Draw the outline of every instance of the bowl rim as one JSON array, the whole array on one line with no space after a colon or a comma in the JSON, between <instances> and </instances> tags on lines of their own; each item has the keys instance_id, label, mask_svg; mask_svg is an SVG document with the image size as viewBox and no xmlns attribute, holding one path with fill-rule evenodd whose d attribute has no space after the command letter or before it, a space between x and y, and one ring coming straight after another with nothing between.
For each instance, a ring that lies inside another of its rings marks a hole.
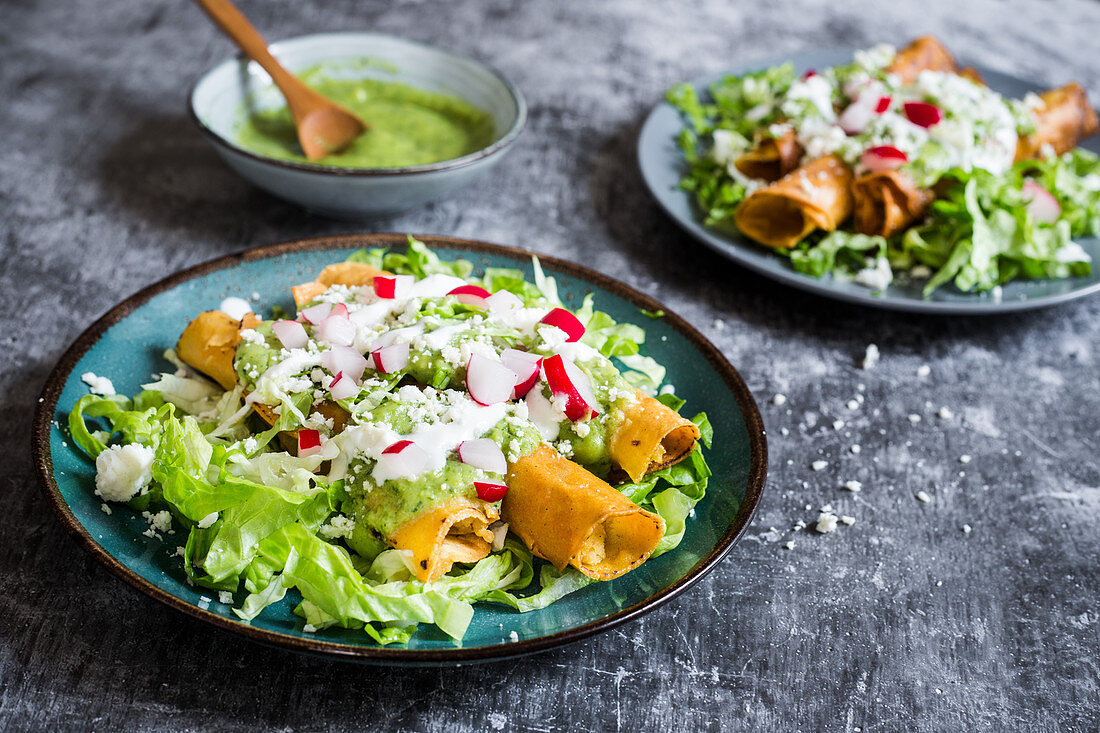
<instances>
[{"instance_id":1,"label":"bowl rim","mask_svg":"<svg viewBox=\"0 0 1100 733\"><path fill-rule=\"evenodd\" d=\"M749 446L749 464L744 496L721 537L683 576L631 606L573 628L509 644L418 650L353 644L296 636L245 624L196 606L151 583L102 547L76 517L62 495L54 475L50 437L60 395L77 363L109 329L156 295L213 272L260 260L267 260L299 252L348 250L369 245L400 247L407 241L405 234L374 232L302 239L263 246L215 258L169 275L121 301L82 332L63 354L43 384L32 427L32 454L39 485L50 508L68 533L113 575L155 600L214 627L266 645L341 660L373 664L442 665L499 661L533 654L582 640L637 618L680 596L712 571L744 536L759 506L766 485L768 458L766 432L761 413L745 380L723 353L696 328L652 297L616 279L578 263L548 255L537 255L545 268L585 280L646 310L664 309L664 321L681 334L702 354L734 397L744 419ZM413 235L428 245L523 260L537 254L529 250L478 240L436 235Z\"/></svg>"},{"instance_id":2,"label":"bowl rim","mask_svg":"<svg viewBox=\"0 0 1100 733\"><path fill-rule=\"evenodd\" d=\"M227 65L244 62L252 63L242 52L223 60L204 72L191 86L187 99L188 112L192 121L213 144L260 163L281 167L299 172L326 176L389 177L433 173L467 167L501 152L513 144L526 126L528 111L526 100L516 84L495 67L474 57L394 35L361 31L338 31L294 36L271 43L268 48L277 59L281 50L299 43L336 36L367 38L382 38L396 41L446 56L475 64L495 77L508 92L516 108L515 118L505 132L490 144L464 156L422 165L388 168L347 168L284 160L261 155L241 146L213 129L202 120L196 108L196 95L200 87L214 74Z\"/></svg>"}]
</instances>

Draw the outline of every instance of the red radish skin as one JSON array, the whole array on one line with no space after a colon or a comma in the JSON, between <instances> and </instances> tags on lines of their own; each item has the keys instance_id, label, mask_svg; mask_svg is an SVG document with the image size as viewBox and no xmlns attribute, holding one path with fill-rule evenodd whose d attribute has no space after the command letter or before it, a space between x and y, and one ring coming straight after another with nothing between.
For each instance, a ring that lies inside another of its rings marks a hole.
<instances>
[{"instance_id":1,"label":"red radish skin","mask_svg":"<svg viewBox=\"0 0 1100 733\"><path fill-rule=\"evenodd\" d=\"M571 362L566 360L560 355L554 355L543 360L543 370L553 395L565 394L567 398L565 409L566 416L573 422L592 418L599 414L596 408L596 402L590 381L586 374Z\"/></svg>"},{"instance_id":2,"label":"red radish skin","mask_svg":"<svg viewBox=\"0 0 1100 733\"><path fill-rule=\"evenodd\" d=\"M332 309L328 317L337 317L345 319L349 317L349 312L345 303L338 303L332 306Z\"/></svg>"},{"instance_id":3,"label":"red radish skin","mask_svg":"<svg viewBox=\"0 0 1100 733\"><path fill-rule=\"evenodd\" d=\"M906 153L893 146L885 145L868 148L861 156L861 162L871 173L896 169L908 161Z\"/></svg>"},{"instance_id":4,"label":"red radish skin","mask_svg":"<svg viewBox=\"0 0 1100 733\"><path fill-rule=\"evenodd\" d=\"M486 300L485 304L491 311L498 312L505 312L523 307L523 302L514 294L506 290L500 290L490 295Z\"/></svg>"},{"instance_id":5,"label":"red radish skin","mask_svg":"<svg viewBox=\"0 0 1100 733\"><path fill-rule=\"evenodd\" d=\"M343 316L337 314L335 307L332 313L322 321L316 330L316 338L321 341L336 345L349 346L353 343L356 333L356 327L347 316L346 307Z\"/></svg>"},{"instance_id":6,"label":"red radish skin","mask_svg":"<svg viewBox=\"0 0 1100 733\"><path fill-rule=\"evenodd\" d=\"M513 390L511 399L522 399L537 382L543 359L538 355L515 349L507 349L501 353L501 360L502 364L517 374L517 383Z\"/></svg>"},{"instance_id":7,"label":"red radish skin","mask_svg":"<svg viewBox=\"0 0 1100 733\"><path fill-rule=\"evenodd\" d=\"M876 104L875 109L876 114L884 114L889 108L892 100L892 96L881 96Z\"/></svg>"},{"instance_id":8,"label":"red radish skin","mask_svg":"<svg viewBox=\"0 0 1100 733\"><path fill-rule=\"evenodd\" d=\"M338 372L329 386L329 391L332 397L337 400L348 399L358 394L360 388L353 381L342 372Z\"/></svg>"},{"instance_id":9,"label":"red radish skin","mask_svg":"<svg viewBox=\"0 0 1100 733\"><path fill-rule=\"evenodd\" d=\"M456 297L461 303L471 306L486 308L486 300L492 295L485 289L476 285L469 284L457 287L448 292L447 295Z\"/></svg>"},{"instance_id":10,"label":"red radish skin","mask_svg":"<svg viewBox=\"0 0 1100 733\"><path fill-rule=\"evenodd\" d=\"M400 440L388 446L382 451L382 455L399 453L409 446L413 445L413 441L405 439L407 440Z\"/></svg>"},{"instance_id":11,"label":"red radish skin","mask_svg":"<svg viewBox=\"0 0 1100 733\"><path fill-rule=\"evenodd\" d=\"M848 106L838 117L837 124L843 129L846 134L851 135L860 134L874 115L873 108L862 97Z\"/></svg>"},{"instance_id":12,"label":"red radish skin","mask_svg":"<svg viewBox=\"0 0 1100 733\"><path fill-rule=\"evenodd\" d=\"M561 329L568 335L567 342L578 342L585 332L585 326L578 320L574 314L563 308L555 308L540 320L540 323L544 323Z\"/></svg>"},{"instance_id":13,"label":"red radish skin","mask_svg":"<svg viewBox=\"0 0 1100 733\"><path fill-rule=\"evenodd\" d=\"M816 70L810 69L802 74L801 79L804 81L817 75Z\"/></svg>"},{"instance_id":14,"label":"red radish skin","mask_svg":"<svg viewBox=\"0 0 1100 733\"><path fill-rule=\"evenodd\" d=\"M518 375L500 362L488 358L479 354L472 354L467 363L465 385L472 399L479 404L485 406L507 401L511 396L518 380Z\"/></svg>"},{"instance_id":15,"label":"red radish skin","mask_svg":"<svg viewBox=\"0 0 1100 733\"><path fill-rule=\"evenodd\" d=\"M385 299L394 299L401 298L415 280L412 276L402 275L395 276L375 276L372 283L375 294L380 298Z\"/></svg>"},{"instance_id":16,"label":"red radish skin","mask_svg":"<svg viewBox=\"0 0 1100 733\"><path fill-rule=\"evenodd\" d=\"M475 481L474 486L479 499L492 503L502 500L508 492L508 487L503 484L489 482Z\"/></svg>"},{"instance_id":17,"label":"red radish skin","mask_svg":"<svg viewBox=\"0 0 1100 733\"><path fill-rule=\"evenodd\" d=\"M461 442L457 448L457 453L461 462L492 473L504 474L507 470L507 461L499 445L488 437Z\"/></svg>"},{"instance_id":18,"label":"red radish skin","mask_svg":"<svg viewBox=\"0 0 1100 733\"><path fill-rule=\"evenodd\" d=\"M903 107L906 116L912 123L921 127L928 128L937 124L943 120L943 113L937 106L924 102L906 102Z\"/></svg>"},{"instance_id":19,"label":"red radish skin","mask_svg":"<svg viewBox=\"0 0 1100 733\"><path fill-rule=\"evenodd\" d=\"M1032 180L1027 180L1022 184L1023 200L1027 203L1027 210L1035 220L1040 223L1052 224L1061 217L1062 209L1057 199L1046 189L1038 183Z\"/></svg>"},{"instance_id":20,"label":"red radish skin","mask_svg":"<svg viewBox=\"0 0 1100 733\"><path fill-rule=\"evenodd\" d=\"M308 322L313 325L319 325L322 321L329 316L332 310L332 304L328 303L321 303L302 310L300 315Z\"/></svg>"},{"instance_id":21,"label":"red radish skin","mask_svg":"<svg viewBox=\"0 0 1100 733\"><path fill-rule=\"evenodd\" d=\"M296 321L282 320L274 323L272 329L276 337L285 348L292 349L305 348L308 343L308 336L302 324Z\"/></svg>"},{"instance_id":22,"label":"red radish skin","mask_svg":"<svg viewBox=\"0 0 1100 733\"><path fill-rule=\"evenodd\" d=\"M300 429L298 432L298 455L301 457L306 457L314 455L320 452L321 445L319 432L314 429Z\"/></svg>"}]
</instances>

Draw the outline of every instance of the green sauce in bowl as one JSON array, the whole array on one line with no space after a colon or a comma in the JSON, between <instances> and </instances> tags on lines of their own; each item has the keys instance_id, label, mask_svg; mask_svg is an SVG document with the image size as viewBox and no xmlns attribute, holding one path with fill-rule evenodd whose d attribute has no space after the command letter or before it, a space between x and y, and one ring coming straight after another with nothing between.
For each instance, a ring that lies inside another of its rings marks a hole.
<instances>
[{"instance_id":1,"label":"green sauce in bowl","mask_svg":"<svg viewBox=\"0 0 1100 733\"><path fill-rule=\"evenodd\" d=\"M495 138L495 125L489 114L457 97L423 90L400 83L371 78L353 79L336 77L322 64L298 73L299 78L313 89L356 114L368 125L368 129L342 152L309 162L300 148L294 124L286 105L272 109L255 109L246 104L242 107L235 142L249 151L269 158L341 168L400 168L423 165L459 158L488 146Z\"/></svg>"}]
</instances>

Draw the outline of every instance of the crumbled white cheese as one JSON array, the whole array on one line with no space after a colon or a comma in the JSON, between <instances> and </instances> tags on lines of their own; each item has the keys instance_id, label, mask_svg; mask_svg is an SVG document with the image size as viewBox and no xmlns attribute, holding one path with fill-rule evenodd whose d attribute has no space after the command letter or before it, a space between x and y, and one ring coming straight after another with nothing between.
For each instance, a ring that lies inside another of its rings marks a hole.
<instances>
[{"instance_id":1,"label":"crumbled white cheese","mask_svg":"<svg viewBox=\"0 0 1100 733\"><path fill-rule=\"evenodd\" d=\"M96 464L95 493L107 501L125 502L135 497L147 487L152 479L151 468L155 455L153 450L143 445L135 443L121 446L110 446L97 457Z\"/></svg>"},{"instance_id":2,"label":"crumbled white cheese","mask_svg":"<svg viewBox=\"0 0 1100 733\"><path fill-rule=\"evenodd\" d=\"M963 464L969 464L973 458L968 454L964 454L959 457L959 462Z\"/></svg>"},{"instance_id":3,"label":"crumbled white cheese","mask_svg":"<svg viewBox=\"0 0 1100 733\"><path fill-rule=\"evenodd\" d=\"M842 515L840 518L840 522L847 526L851 526L856 522L855 518L849 515Z\"/></svg>"},{"instance_id":4,"label":"crumbled white cheese","mask_svg":"<svg viewBox=\"0 0 1100 733\"><path fill-rule=\"evenodd\" d=\"M824 469L829 465L828 461L822 460L815 460L811 465L812 470L816 471L820 471Z\"/></svg>"},{"instance_id":5,"label":"crumbled white cheese","mask_svg":"<svg viewBox=\"0 0 1100 733\"><path fill-rule=\"evenodd\" d=\"M780 430L780 434L783 436L788 436L790 432L788 428L786 427L781 427Z\"/></svg>"},{"instance_id":6,"label":"crumbled white cheese","mask_svg":"<svg viewBox=\"0 0 1100 733\"><path fill-rule=\"evenodd\" d=\"M307 623L303 625L303 631L307 633L314 633L318 630L316 626L312 624Z\"/></svg>"},{"instance_id":7,"label":"crumbled white cheese","mask_svg":"<svg viewBox=\"0 0 1100 733\"><path fill-rule=\"evenodd\" d=\"M513 630L509 634L509 639L513 642L517 642L519 641L519 637L517 632Z\"/></svg>"},{"instance_id":8,"label":"crumbled white cheese","mask_svg":"<svg viewBox=\"0 0 1100 733\"><path fill-rule=\"evenodd\" d=\"M872 343L866 347L864 358L861 365L864 370L871 370L877 365L880 359L880 352L876 344Z\"/></svg>"},{"instance_id":9,"label":"crumbled white cheese","mask_svg":"<svg viewBox=\"0 0 1100 733\"><path fill-rule=\"evenodd\" d=\"M108 504L103 503L99 506L102 512L109 516L112 514L112 510Z\"/></svg>"},{"instance_id":10,"label":"crumbled white cheese","mask_svg":"<svg viewBox=\"0 0 1100 733\"><path fill-rule=\"evenodd\" d=\"M923 503L927 503L931 502L931 498L925 491L921 490L916 493L916 498Z\"/></svg>"},{"instance_id":11,"label":"crumbled white cheese","mask_svg":"<svg viewBox=\"0 0 1100 733\"><path fill-rule=\"evenodd\" d=\"M854 444L850 447L850 451L854 454L859 454L861 451L861 446L858 444Z\"/></svg>"},{"instance_id":12,"label":"crumbled white cheese","mask_svg":"<svg viewBox=\"0 0 1100 733\"><path fill-rule=\"evenodd\" d=\"M949 420L953 418L954 414L952 410L945 406L944 406L939 409L937 413L938 417L945 420Z\"/></svg>"},{"instance_id":13,"label":"crumbled white cheese","mask_svg":"<svg viewBox=\"0 0 1100 733\"><path fill-rule=\"evenodd\" d=\"M726 325L724 321L720 319L715 319L713 323L713 327L717 330L723 330Z\"/></svg>"},{"instance_id":14,"label":"crumbled white cheese","mask_svg":"<svg viewBox=\"0 0 1100 733\"><path fill-rule=\"evenodd\" d=\"M849 410L854 411L859 409L860 402L854 399L853 400L849 400L846 406Z\"/></svg>"},{"instance_id":15,"label":"crumbled white cheese","mask_svg":"<svg viewBox=\"0 0 1100 733\"><path fill-rule=\"evenodd\" d=\"M103 396L111 396L116 394L113 384L109 378L99 376L94 373L89 371L81 375L81 380L88 385L90 392Z\"/></svg>"},{"instance_id":16,"label":"crumbled white cheese","mask_svg":"<svg viewBox=\"0 0 1100 733\"><path fill-rule=\"evenodd\" d=\"M964 524L961 529L964 534L968 534L972 532L972 527L968 524Z\"/></svg>"},{"instance_id":17,"label":"crumbled white cheese","mask_svg":"<svg viewBox=\"0 0 1100 733\"><path fill-rule=\"evenodd\" d=\"M856 480L850 480L845 483L844 488L849 491L854 493L858 493L862 490L863 486L861 482Z\"/></svg>"},{"instance_id":18,"label":"crumbled white cheese","mask_svg":"<svg viewBox=\"0 0 1100 733\"><path fill-rule=\"evenodd\" d=\"M921 416L915 413L908 415L908 419L911 424L916 424L921 422Z\"/></svg>"},{"instance_id":19,"label":"crumbled white cheese","mask_svg":"<svg viewBox=\"0 0 1100 733\"><path fill-rule=\"evenodd\" d=\"M200 520L197 524L198 528L203 529L209 528L211 526L218 520L219 514L218 512L212 512Z\"/></svg>"},{"instance_id":20,"label":"crumbled white cheese","mask_svg":"<svg viewBox=\"0 0 1100 733\"><path fill-rule=\"evenodd\" d=\"M791 550L793 550L796 544L792 541L788 541L783 545L784 549Z\"/></svg>"},{"instance_id":21,"label":"crumbled white cheese","mask_svg":"<svg viewBox=\"0 0 1100 733\"><path fill-rule=\"evenodd\" d=\"M218 309L219 310L235 320L242 320L246 314L252 312L252 308L248 301L236 296L231 296L223 300Z\"/></svg>"},{"instance_id":22,"label":"crumbled white cheese","mask_svg":"<svg viewBox=\"0 0 1100 733\"><path fill-rule=\"evenodd\" d=\"M815 529L819 533L830 533L836 529L838 518L834 513L822 511L818 516Z\"/></svg>"},{"instance_id":23,"label":"crumbled white cheese","mask_svg":"<svg viewBox=\"0 0 1100 733\"><path fill-rule=\"evenodd\" d=\"M929 376L931 372L931 368L927 365L920 365L916 371L916 375L921 378Z\"/></svg>"},{"instance_id":24,"label":"crumbled white cheese","mask_svg":"<svg viewBox=\"0 0 1100 733\"><path fill-rule=\"evenodd\" d=\"M832 422L832 426L835 431L840 431L845 425L845 421L838 419ZM857 406L858 408L858 403Z\"/></svg>"},{"instance_id":25,"label":"crumbled white cheese","mask_svg":"<svg viewBox=\"0 0 1100 733\"><path fill-rule=\"evenodd\" d=\"M324 538L330 540L343 537L350 537L355 529L355 521L343 514L336 514L326 523L319 528L319 534Z\"/></svg>"},{"instance_id":26,"label":"crumbled white cheese","mask_svg":"<svg viewBox=\"0 0 1100 733\"><path fill-rule=\"evenodd\" d=\"M781 406L787 403L787 396L781 393L776 393L772 399L772 403L777 406Z\"/></svg>"},{"instance_id":27,"label":"crumbled white cheese","mask_svg":"<svg viewBox=\"0 0 1100 733\"><path fill-rule=\"evenodd\" d=\"M854 282L858 284L863 285L877 292L885 290L889 284L893 281L893 273L887 258L883 257L879 257L873 266L859 270L854 277Z\"/></svg>"},{"instance_id":28,"label":"crumbled white cheese","mask_svg":"<svg viewBox=\"0 0 1100 733\"><path fill-rule=\"evenodd\" d=\"M219 602L228 605L232 605L234 601L233 594L228 591L220 591L218 595L219 595Z\"/></svg>"}]
</instances>

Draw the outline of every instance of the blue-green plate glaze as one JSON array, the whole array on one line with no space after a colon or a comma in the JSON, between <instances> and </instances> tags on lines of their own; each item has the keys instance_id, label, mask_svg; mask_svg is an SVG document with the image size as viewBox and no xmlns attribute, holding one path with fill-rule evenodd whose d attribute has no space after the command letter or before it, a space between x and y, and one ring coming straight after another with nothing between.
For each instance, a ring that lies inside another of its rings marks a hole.
<instances>
[{"instance_id":1,"label":"blue-green plate glaze","mask_svg":"<svg viewBox=\"0 0 1100 733\"><path fill-rule=\"evenodd\" d=\"M803 290L839 300L885 309L953 315L978 315L1032 309L1058 304L1100 291L1100 238L1077 240L1094 260L1093 272L1087 276L1057 280L1018 280L1002 286L1000 295L965 293L952 286L942 287L929 298L922 298L922 281L891 284L883 294L876 294L866 287L834 278L830 274L819 279L795 271L787 259L746 238L722 233L703 226L703 216L690 193L677 187L687 168L675 140L683 126L680 113L667 102L662 102L649 115L639 136L637 153L642 176L647 186L664 210L687 232L713 250L766 277ZM748 63L694 81L693 85L703 93L714 82L729 74L738 74L790 62L798 72L849 62L853 53L852 49L809 53ZM1028 91L1042 91L1045 86L978 66L978 70L992 90L1014 98L1022 98ZM1100 154L1100 136L1081 144L1085 148Z\"/></svg>"},{"instance_id":2,"label":"blue-green plate glaze","mask_svg":"<svg viewBox=\"0 0 1100 733\"><path fill-rule=\"evenodd\" d=\"M162 541L142 536L147 524L126 507L118 506L107 516L94 492L94 464L75 447L65 429L67 411L88 390L79 377L88 370L111 378L120 393L135 394L152 373L170 368L161 356L196 313L217 307L226 295L257 296L261 311L277 304L291 310L290 285L309 280L328 263L343 260L352 248L382 246L403 248L404 235L370 234L275 245L215 260L170 277L125 300L92 325L70 348L53 371L43 391L34 425L35 462L45 494L62 523L102 564L131 585L158 600L213 625L262 642L312 653L379 663L443 664L515 657L575 641L641 615L682 592L710 571L729 551L746 528L759 501L766 473L766 444L760 414L743 380L715 347L678 316L668 312L661 319L649 319L638 310L659 310L660 304L614 280L574 264L546 257L540 261L557 279L564 301L576 307L585 293L595 292L596 306L621 321L635 322L647 330L646 352L668 366L668 380L687 401L686 412L707 411L715 430L714 446L707 454L715 474L680 547L615 580L591 585L542 610L523 614L495 604L480 604L463 642L454 642L434 628L423 624L407 646L379 647L360 631L339 629L303 633L301 619L290 613L296 601L289 597L246 625L211 591L189 586L175 550L185 537L170 534ZM529 252L468 240L422 237L442 258L469 258L478 271L487 266L519 267L533 277Z\"/></svg>"}]
</instances>

